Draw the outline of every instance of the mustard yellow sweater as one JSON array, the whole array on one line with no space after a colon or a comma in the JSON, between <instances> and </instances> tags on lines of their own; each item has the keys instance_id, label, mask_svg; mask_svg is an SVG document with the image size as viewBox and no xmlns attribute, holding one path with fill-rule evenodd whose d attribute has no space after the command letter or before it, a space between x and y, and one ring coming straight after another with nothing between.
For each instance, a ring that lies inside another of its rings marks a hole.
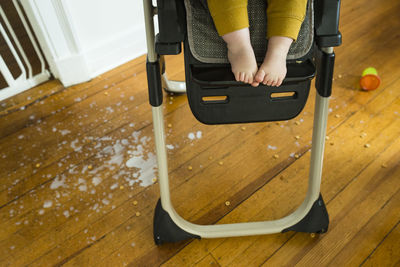
<instances>
[{"instance_id":1,"label":"mustard yellow sweater","mask_svg":"<svg viewBox=\"0 0 400 267\"><path fill-rule=\"evenodd\" d=\"M304 19L306 11L307 0L267 0L268 4L267 11L267 38L274 36L284 36L296 40L302 23ZM207 0L209 9L220 37L221 36L234 31L249 27L249 24L247 8L247 0Z\"/></svg>"}]
</instances>

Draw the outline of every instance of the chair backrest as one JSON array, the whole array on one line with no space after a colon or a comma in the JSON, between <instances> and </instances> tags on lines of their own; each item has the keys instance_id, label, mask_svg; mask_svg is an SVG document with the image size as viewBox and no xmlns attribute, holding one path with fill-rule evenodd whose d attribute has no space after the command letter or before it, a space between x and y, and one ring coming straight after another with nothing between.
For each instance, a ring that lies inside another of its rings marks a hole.
<instances>
[{"instance_id":1,"label":"chair backrest","mask_svg":"<svg viewBox=\"0 0 400 267\"><path fill-rule=\"evenodd\" d=\"M227 63L227 53L226 46L223 41L218 35L208 9L206 0L184 0L185 4L187 17L187 30L189 45L193 56L202 63ZM248 10L250 27L251 41L258 61L263 61L265 54L267 45L266 34L266 9L267 7L266 0L248 0ZM291 45L288 56L289 60L302 58L308 54L313 45L313 35L314 31L313 18L313 9L312 0L309 0L306 16L299 33L298 40Z\"/></svg>"}]
</instances>

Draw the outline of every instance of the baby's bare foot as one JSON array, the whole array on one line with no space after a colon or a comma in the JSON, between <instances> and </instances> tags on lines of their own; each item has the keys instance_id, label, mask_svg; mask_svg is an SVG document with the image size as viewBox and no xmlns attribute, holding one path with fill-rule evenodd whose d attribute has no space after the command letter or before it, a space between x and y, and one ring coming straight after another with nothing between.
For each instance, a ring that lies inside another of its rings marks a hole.
<instances>
[{"instance_id":1,"label":"baby's bare foot","mask_svg":"<svg viewBox=\"0 0 400 267\"><path fill-rule=\"evenodd\" d=\"M286 55L276 54L272 55L267 55L255 76L255 79L254 83L262 83L269 86L280 86L285 78L287 72L286 65Z\"/></svg>"},{"instance_id":2,"label":"baby's bare foot","mask_svg":"<svg viewBox=\"0 0 400 267\"><path fill-rule=\"evenodd\" d=\"M274 36L269 39L268 45L268 49L263 63L260 67L258 71L255 76L252 86L257 86L261 83L270 86L280 86L285 78L287 72L286 65L286 60L287 54L293 39L286 37Z\"/></svg>"},{"instance_id":3,"label":"baby's bare foot","mask_svg":"<svg viewBox=\"0 0 400 267\"><path fill-rule=\"evenodd\" d=\"M251 46L244 46L240 47L236 44L234 48L228 46L228 58L231 65L232 71L235 77L236 81L239 81L251 84L253 82L254 76L257 71L257 65L253 50Z\"/></svg>"},{"instance_id":4,"label":"baby's bare foot","mask_svg":"<svg viewBox=\"0 0 400 267\"><path fill-rule=\"evenodd\" d=\"M254 76L257 71L257 65L253 49L250 42L250 37L248 28L240 30L227 34L222 37L227 44L228 52L228 59L231 64L232 71L235 77L236 81L239 81L251 84L254 80Z\"/></svg>"}]
</instances>

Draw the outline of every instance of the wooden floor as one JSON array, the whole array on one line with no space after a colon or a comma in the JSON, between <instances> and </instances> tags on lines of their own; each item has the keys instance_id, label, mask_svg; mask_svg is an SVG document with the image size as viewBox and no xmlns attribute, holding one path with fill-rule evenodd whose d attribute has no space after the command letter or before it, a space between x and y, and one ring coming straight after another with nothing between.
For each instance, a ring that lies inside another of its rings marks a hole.
<instances>
[{"instance_id":1,"label":"wooden floor","mask_svg":"<svg viewBox=\"0 0 400 267\"><path fill-rule=\"evenodd\" d=\"M148 103L144 56L132 61L86 83L66 88L57 81L52 81L0 103L0 266L44 266L55 265L78 266L189 266L193 265L208 266L291 266L297 264L303 266L400 266L400 31L400 4L399 0L378 1L355 0L342 2L341 25L343 45L335 50L337 55L326 142L325 158L321 191L330 216L329 232L313 239L309 234L291 232L264 236L198 240L156 247L152 235L153 210L159 197L152 127L150 107ZM302 201L306 193L315 94L313 90L304 111L294 120L274 123L216 126L205 126L195 120L188 107L185 95L175 96L165 95L165 113L172 196L176 209L185 219L202 224L226 223L280 218L294 210ZM375 66L383 80L381 85L376 91L362 92L357 85L360 74L367 66ZM169 57L166 62L170 78L184 79L182 57Z\"/></svg>"}]
</instances>

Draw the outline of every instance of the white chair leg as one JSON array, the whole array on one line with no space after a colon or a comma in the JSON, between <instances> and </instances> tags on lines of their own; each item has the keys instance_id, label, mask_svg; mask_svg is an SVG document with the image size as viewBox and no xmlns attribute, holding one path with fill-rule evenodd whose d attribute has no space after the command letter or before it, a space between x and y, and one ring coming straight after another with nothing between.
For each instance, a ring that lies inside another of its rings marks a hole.
<instances>
[{"instance_id":1,"label":"white chair leg","mask_svg":"<svg viewBox=\"0 0 400 267\"><path fill-rule=\"evenodd\" d=\"M328 112L329 98L321 97L317 93L315 107L314 127L310 166L309 183L307 194L303 202L296 211L289 215L280 219L271 221L212 225L198 225L187 221L177 214L173 207L170 197L170 192L168 175L167 156L165 145L164 120L162 106L152 108L155 139L159 172L159 179L161 202L157 206L155 217L154 237L156 244L161 244L165 242L174 242L189 238L214 238L268 234L290 231L291 230L302 232L326 232L329 223L329 219L322 199L320 195L320 189L325 139ZM311 220L317 221L314 225L307 222ZM306 219L306 224L302 221Z\"/></svg>"}]
</instances>

